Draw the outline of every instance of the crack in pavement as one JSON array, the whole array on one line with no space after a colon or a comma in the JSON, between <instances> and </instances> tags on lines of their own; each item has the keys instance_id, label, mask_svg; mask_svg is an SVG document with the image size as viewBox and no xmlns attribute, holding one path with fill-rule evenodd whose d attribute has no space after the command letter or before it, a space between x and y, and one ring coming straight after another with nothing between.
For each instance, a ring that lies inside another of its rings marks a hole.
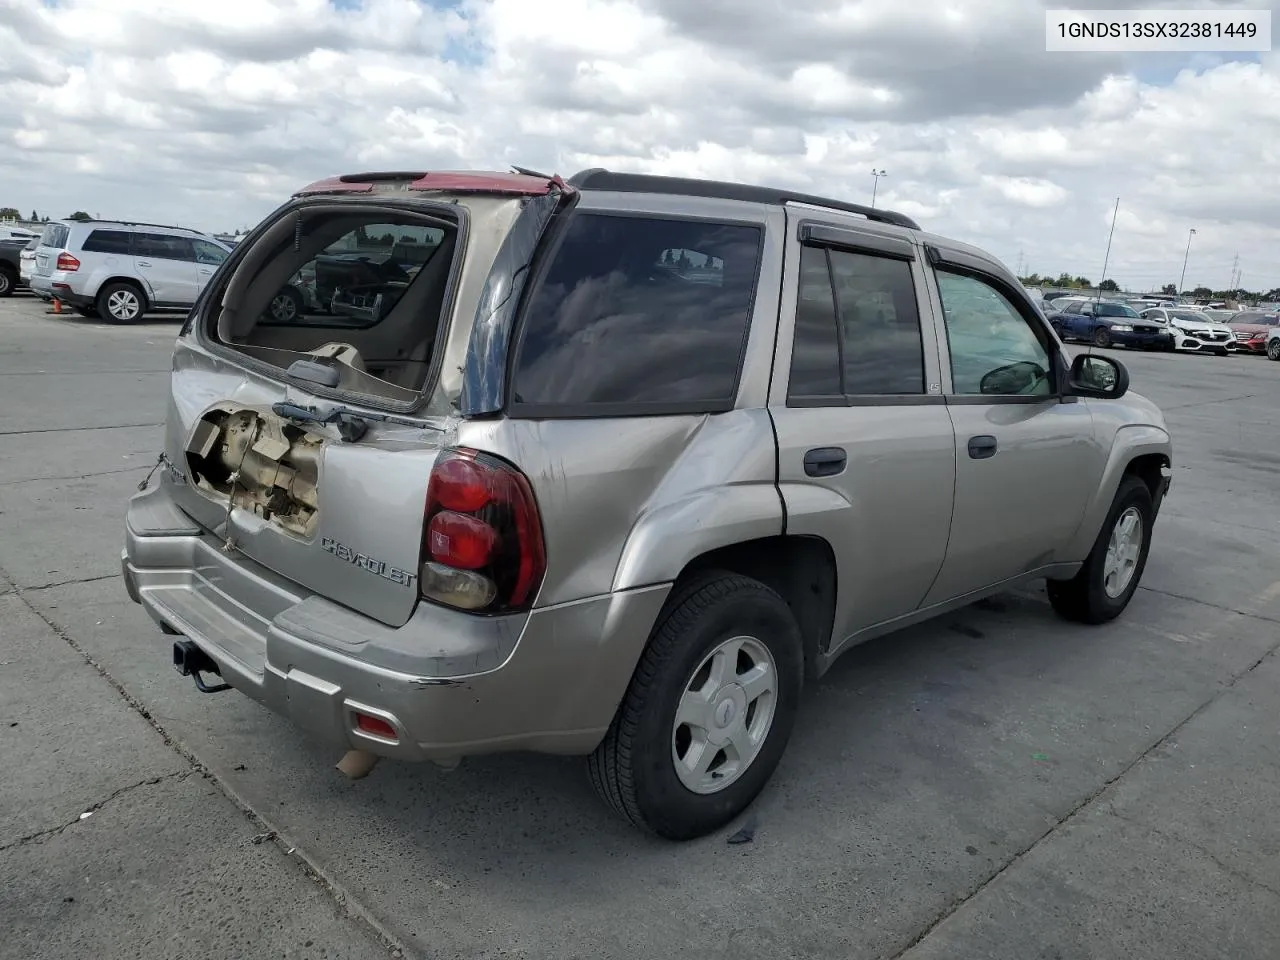
<instances>
[{"instance_id":1,"label":"crack in pavement","mask_svg":"<svg viewBox=\"0 0 1280 960\"><path fill-rule=\"evenodd\" d=\"M420 951L399 938L334 875L307 852L280 827L268 821L224 779L211 769L192 751L169 734L149 709L118 680L71 635L32 603L25 595L31 588L20 587L4 567L0 566L0 588L7 586L30 612L71 648L111 686L124 701L148 723L169 747L190 764L191 769L180 773L198 773L217 787L219 791L257 830L258 835L271 834L270 840L287 860L298 865L312 882L332 901L339 913L362 927L389 951L391 957L410 958L421 956Z\"/></svg>"},{"instance_id":2,"label":"crack in pavement","mask_svg":"<svg viewBox=\"0 0 1280 960\"><path fill-rule=\"evenodd\" d=\"M117 469L99 471L76 475L71 475L40 477L0 481L0 487L25 483L48 482L89 479L90 478L132 472L140 472L150 469L150 464L139 466L134 466Z\"/></svg>"},{"instance_id":3,"label":"crack in pavement","mask_svg":"<svg viewBox=\"0 0 1280 960\"><path fill-rule=\"evenodd\" d=\"M1271 624L1280 624L1280 619L1227 606L1173 592L1145 586L1139 585L1138 589L1150 593L1200 605Z\"/></svg>"},{"instance_id":4,"label":"crack in pavement","mask_svg":"<svg viewBox=\"0 0 1280 960\"><path fill-rule=\"evenodd\" d=\"M1213 400L1203 400L1184 404L1176 405L1162 406L1161 410L1165 412L1197 408L1214 404L1227 403L1243 400L1257 399L1259 395L1255 394L1234 397L1221 398Z\"/></svg>"},{"instance_id":5,"label":"crack in pavement","mask_svg":"<svg viewBox=\"0 0 1280 960\"><path fill-rule=\"evenodd\" d=\"M1111 787L1141 763L1153 752L1175 737L1179 731L1225 695L1266 660L1280 651L1279 641L1248 667L1234 675L1211 696L1140 753L1113 776L1108 779L1059 818L970 891L956 899L952 904L943 910L903 947L889 956L887 960L901 960L943 924L1029 855L1046 840L1056 835L1059 829L1096 801Z\"/></svg>"},{"instance_id":6,"label":"crack in pavement","mask_svg":"<svg viewBox=\"0 0 1280 960\"><path fill-rule=\"evenodd\" d=\"M150 427L163 427L165 422L147 422L145 423L133 423L91 426L42 428L23 430L0 430L0 437L71 432L80 432Z\"/></svg>"},{"instance_id":7,"label":"crack in pavement","mask_svg":"<svg viewBox=\"0 0 1280 960\"><path fill-rule=\"evenodd\" d=\"M34 592L47 590L63 586L97 582L116 579L122 576L118 570L117 572L109 574L48 583L34 586L20 587L15 585L13 589L18 592Z\"/></svg>"},{"instance_id":8,"label":"crack in pavement","mask_svg":"<svg viewBox=\"0 0 1280 960\"><path fill-rule=\"evenodd\" d=\"M1205 857L1225 873L1251 886L1257 887L1280 899L1280 889L1221 860L1214 852L1198 843L1178 833L1162 829L1115 810L1110 804L1105 813L1164 839L1191 848Z\"/></svg>"},{"instance_id":9,"label":"crack in pavement","mask_svg":"<svg viewBox=\"0 0 1280 960\"><path fill-rule=\"evenodd\" d=\"M133 790L171 780L187 777L198 771L192 768L145 779L117 789L102 800L92 803L77 817L65 823L33 833L4 844L0 844L0 853L29 844L39 842L52 836L57 835L85 819L84 814L97 812L108 804Z\"/></svg>"}]
</instances>

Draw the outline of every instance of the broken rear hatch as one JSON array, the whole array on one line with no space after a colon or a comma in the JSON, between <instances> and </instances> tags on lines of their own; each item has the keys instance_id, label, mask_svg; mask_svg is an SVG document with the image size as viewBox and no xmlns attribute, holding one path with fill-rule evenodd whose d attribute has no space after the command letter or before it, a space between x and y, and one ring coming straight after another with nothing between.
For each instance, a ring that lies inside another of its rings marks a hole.
<instances>
[{"instance_id":1,"label":"broken rear hatch","mask_svg":"<svg viewBox=\"0 0 1280 960\"><path fill-rule=\"evenodd\" d=\"M558 181L507 175L412 174L345 178L317 183L272 215L239 246L197 305L175 349L165 453L186 479L170 486L174 501L233 555L243 555L307 589L396 627L409 620L416 603L427 486L438 453L451 442L471 327L494 260L513 224L537 201L540 224L559 197ZM325 264L366 261L378 275L372 284L369 270L315 271L317 257ZM301 277L332 278L309 292L293 289ZM297 310L279 310L280 297L290 297ZM368 309L352 310L353 296Z\"/></svg>"}]
</instances>

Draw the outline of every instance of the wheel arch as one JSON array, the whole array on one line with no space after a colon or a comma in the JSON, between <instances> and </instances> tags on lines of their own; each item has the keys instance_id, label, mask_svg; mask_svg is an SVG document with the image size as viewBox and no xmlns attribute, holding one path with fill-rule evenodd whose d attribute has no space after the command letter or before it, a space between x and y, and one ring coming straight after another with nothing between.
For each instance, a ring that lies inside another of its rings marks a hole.
<instances>
[{"instance_id":1,"label":"wheel arch","mask_svg":"<svg viewBox=\"0 0 1280 960\"><path fill-rule=\"evenodd\" d=\"M130 275L110 275L99 283L94 294L95 301L104 289L113 284L126 284L137 289L142 296L144 311L149 307L153 299L151 290L144 280Z\"/></svg>"},{"instance_id":2,"label":"wheel arch","mask_svg":"<svg viewBox=\"0 0 1280 960\"><path fill-rule=\"evenodd\" d=\"M1087 507L1084 519L1062 560L1080 561L1088 557L1121 483L1126 476L1135 476L1142 480L1151 492L1155 509L1159 511L1167 472L1171 469L1172 455L1169 434L1156 425L1136 424L1123 427L1119 430L1097 491Z\"/></svg>"},{"instance_id":3,"label":"wheel arch","mask_svg":"<svg viewBox=\"0 0 1280 960\"><path fill-rule=\"evenodd\" d=\"M718 570L755 579L779 594L795 616L803 639L806 678L813 679L820 674L821 655L829 646L833 628L837 585L837 567L833 549L825 539L815 536L778 535L748 540L711 549L691 559L681 571L675 582L678 586Z\"/></svg>"}]
</instances>

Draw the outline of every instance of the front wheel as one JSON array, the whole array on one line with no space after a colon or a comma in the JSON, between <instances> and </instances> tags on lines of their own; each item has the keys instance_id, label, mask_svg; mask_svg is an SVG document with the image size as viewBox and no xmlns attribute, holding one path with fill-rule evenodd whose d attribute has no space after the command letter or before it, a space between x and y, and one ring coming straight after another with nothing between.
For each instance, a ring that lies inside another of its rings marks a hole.
<instances>
[{"instance_id":1,"label":"front wheel","mask_svg":"<svg viewBox=\"0 0 1280 960\"><path fill-rule=\"evenodd\" d=\"M1113 620L1126 608L1139 584L1148 556L1154 518L1154 504L1150 490L1140 478L1130 475L1123 479L1101 531L1085 564L1072 580L1047 582L1048 598L1055 611L1067 620L1098 625Z\"/></svg>"},{"instance_id":2,"label":"front wheel","mask_svg":"<svg viewBox=\"0 0 1280 960\"><path fill-rule=\"evenodd\" d=\"M5 268L0 268L0 297L7 297L12 295L17 285L17 279L16 275L12 270Z\"/></svg>"},{"instance_id":3,"label":"front wheel","mask_svg":"<svg viewBox=\"0 0 1280 960\"><path fill-rule=\"evenodd\" d=\"M1093 332L1092 341L1094 345L1101 348L1105 348L1111 345L1111 337L1108 329L1104 327L1099 327Z\"/></svg>"},{"instance_id":4,"label":"front wheel","mask_svg":"<svg viewBox=\"0 0 1280 960\"><path fill-rule=\"evenodd\" d=\"M1266 346L1266 354L1269 359L1273 361L1280 361L1280 338L1274 338L1269 340Z\"/></svg>"},{"instance_id":5,"label":"front wheel","mask_svg":"<svg viewBox=\"0 0 1280 960\"><path fill-rule=\"evenodd\" d=\"M660 616L609 731L588 762L593 785L606 803L633 824L669 840L689 840L719 829L748 807L770 778L785 749L794 724L803 682L803 650L799 627L789 607L773 590L752 579L726 572L705 575L674 593Z\"/></svg>"}]
</instances>

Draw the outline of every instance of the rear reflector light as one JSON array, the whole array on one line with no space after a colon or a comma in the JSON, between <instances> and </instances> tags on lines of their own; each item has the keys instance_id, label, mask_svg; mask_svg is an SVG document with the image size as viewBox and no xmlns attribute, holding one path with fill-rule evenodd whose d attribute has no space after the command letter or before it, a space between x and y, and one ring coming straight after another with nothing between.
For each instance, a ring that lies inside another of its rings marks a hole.
<instances>
[{"instance_id":1,"label":"rear reflector light","mask_svg":"<svg viewBox=\"0 0 1280 960\"><path fill-rule=\"evenodd\" d=\"M394 727L387 721L381 718L358 712L355 714L357 729L365 733L398 742L398 735Z\"/></svg>"},{"instance_id":2,"label":"rear reflector light","mask_svg":"<svg viewBox=\"0 0 1280 960\"><path fill-rule=\"evenodd\" d=\"M528 479L516 468L494 456L467 449L443 451L432 470L427 495L420 588L423 598L458 609L493 614L525 610L532 604L545 571L545 553L540 517Z\"/></svg>"},{"instance_id":3,"label":"rear reflector light","mask_svg":"<svg viewBox=\"0 0 1280 960\"><path fill-rule=\"evenodd\" d=\"M69 253L64 252L59 254L56 260L56 268L58 271L71 272L78 270L80 266L80 261Z\"/></svg>"}]
</instances>

